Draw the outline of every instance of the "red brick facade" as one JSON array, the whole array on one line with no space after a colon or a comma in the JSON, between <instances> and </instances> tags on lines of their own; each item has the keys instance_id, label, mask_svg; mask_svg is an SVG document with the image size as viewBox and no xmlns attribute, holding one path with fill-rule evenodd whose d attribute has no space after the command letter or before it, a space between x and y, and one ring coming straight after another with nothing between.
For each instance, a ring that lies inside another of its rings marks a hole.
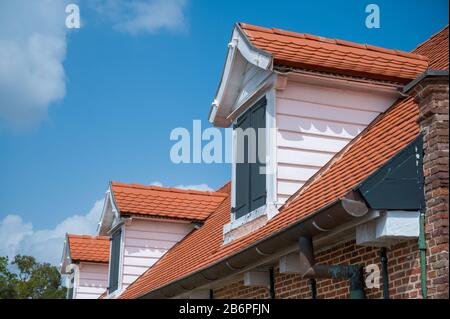
<instances>
[{"instance_id":1,"label":"red brick facade","mask_svg":"<svg viewBox=\"0 0 450 319\"><path fill-rule=\"evenodd\" d=\"M418 102L420 111L419 120L421 131L424 137L424 174L425 180L426 222L428 289L429 298L449 298L448 282L449 270L449 234L448 230L449 220L449 126L449 95L448 79L426 79L426 80L419 84L416 93L416 101Z\"/></svg>"},{"instance_id":2,"label":"red brick facade","mask_svg":"<svg viewBox=\"0 0 450 319\"><path fill-rule=\"evenodd\" d=\"M390 297L395 299L420 298L420 276L419 253L417 241L413 240L391 247L387 253L388 261L389 287ZM381 271L380 249L376 248L356 246L354 240L337 246L317 254L316 259L318 263L329 264L360 264L365 265L376 264ZM280 299L294 298L299 299L311 299L311 290L308 280L302 280L298 274L280 274L276 266L275 271L275 298ZM245 287L242 281L237 281L214 291L214 298L269 298L269 289L261 287ZM349 298L349 286L347 281L340 281L328 279L317 280L317 299L330 299ZM380 273L380 288L365 289L367 298L383 298L383 285Z\"/></svg>"}]
</instances>

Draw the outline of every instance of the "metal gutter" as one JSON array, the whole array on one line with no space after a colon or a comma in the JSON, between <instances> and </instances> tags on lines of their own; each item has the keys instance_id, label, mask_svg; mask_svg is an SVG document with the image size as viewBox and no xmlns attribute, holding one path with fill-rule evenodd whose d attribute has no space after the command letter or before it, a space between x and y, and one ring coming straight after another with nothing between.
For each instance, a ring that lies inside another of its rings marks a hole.
<instances>
[{"instance_id":1,"label":"metal gutter","mask_svg":"<svg viewBox=\"0 0 450 319\"><path fill-rule=\"evenodd\" d=\"M427 78L436 77L447 77L449 76L449 72L448 70L444 70L428 69L417 77L412 81L407 84L403 89L402 93L404 94L408 94L411 90L412 89L423 80Z\"/></svg>"},{"instance_id":2,"label":"metal gutter","mask_svg":"<svg viewBox=\"0 0 450 319\"><path fill-rule=\"evenodd\" d=\"M373 197L374 192L378 192L384 181L404 163L404 157L414 151L415 155L420 154L421 136L416 139L395 155L362 182L356 186L344 196L321 208L315 212L268 236L257 241L249 246L219 260L214 263L138 297L141 298L169 298L208 285L217 280L238 274L246 270L261 261L261 256L277 258L277 254L284 249L298 244L298 240L301 236L312 237L330 232L340 225L352 221L364 220L371 209L378 209L373 206L382 205L384 209L396 208L392 203L380 203L374 202ZM419 164L415 164L414 176L421 179L421 160L419 156ZM420 204L415 200L406 206L411 209L418 209L417 205L423 206L423 197ZM407 193L414 189L414 198L417 194L415 187L402 191ZM416 156L408 156L408 160L417 160ZM416 185L422 190L420 180ZM396 176L396 180L405 180L401 177ZM425 297L427 288L422 287ZM409 170L403 173L409 174ZM422 266L422 275L424 270Z\"/></svg>"},{"instance_id":3,"label":"metal gutter","mask_svg":"<svg viewBox=\"0 0 450 319\"><path fill-rule=\"evenodd\" d=\"M141 298L170 298L180 294L188 292L224 277L233 275L256 262L261 258L261 252L267 255L275 254L281 248L297 244L299 236L313 236L330 231L338 225L342 223L354 220L365 216L369 211L365 203L359 200L360 195L351 192L344 197L337 200L306 217L277 232L272 234L233 254L222 259L211 265L205 267L156 289L138 297Z\"/></svg>"}]
</instances>

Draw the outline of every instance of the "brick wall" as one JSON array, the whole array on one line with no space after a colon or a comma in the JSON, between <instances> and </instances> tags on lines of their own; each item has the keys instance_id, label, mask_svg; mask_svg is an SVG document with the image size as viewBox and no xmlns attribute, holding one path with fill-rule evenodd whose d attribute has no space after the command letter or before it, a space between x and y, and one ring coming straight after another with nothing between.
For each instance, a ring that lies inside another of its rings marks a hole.
<instances>
[{"instance_id":1,"label":"brick wall","mask_svg":"<svg viewBox=\"0 0 450 319\"><path fill-rule=\"evenodd\" d=\"M419 252L416 239L393 246L387 251L388 261L389 284L390 297L395 299L404 298L420 298L420 277ZM353 240L317 254L316 259L317 263L332 264L360 264L364 265L377 264L381 272L380 250L376 248L356 246ZM308 280L302 280L298 274L280 274L275 266L275 295L277 299L284 299L289 298L304 299L311 298L311 292ZM245 287L242 280L224 286L214 291L214 298L229 298L233 299L240 298L269 298L268 288L260 287ZM322 299L328 299L349 298L349 287L348 282L328 279L317 280L317 298ZM365 289L367 298L383 298L383 292L382 278L380 278L380 288Z\"/></svg>"},{"instance_id":2,"label":"brick wall","mask_svg":"<svg viewBox=\"0 0 450 319\"><path fill-rule=\"evenodd\" d=\"M448 79L438 78L432 78L421 81L416 90L416 100L419 105L420 114L418 120L424 139L424 167L426 212L425 210L427 247L428 293L430 298L449 298L448 283L449 270L448 266L449 254L449 234L448 230L449 194L449 118Z\"/></svg>"}]
</instances>

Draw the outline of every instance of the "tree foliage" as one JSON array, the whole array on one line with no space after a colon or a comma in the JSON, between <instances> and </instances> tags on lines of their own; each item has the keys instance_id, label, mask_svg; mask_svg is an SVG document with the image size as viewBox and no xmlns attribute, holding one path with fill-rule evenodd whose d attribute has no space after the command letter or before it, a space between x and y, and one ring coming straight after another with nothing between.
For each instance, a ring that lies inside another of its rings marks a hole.
<instances>
[{"instance_id":1,"label":"tree foliage","mask_svg":"<svg viewBox=\"0 0 450 319\"><path fill-rule=\"evenodd\" d=\"M27 256L17 255L10 264L7 257L0 257L0 299L58 299L65 298L66 294L66 288L61 286L61 276L57 268L48 263L38 263L35 258L31 256ZM11 271L10 268L16 268L16 271Z\"/></svg>"}]
</instances>

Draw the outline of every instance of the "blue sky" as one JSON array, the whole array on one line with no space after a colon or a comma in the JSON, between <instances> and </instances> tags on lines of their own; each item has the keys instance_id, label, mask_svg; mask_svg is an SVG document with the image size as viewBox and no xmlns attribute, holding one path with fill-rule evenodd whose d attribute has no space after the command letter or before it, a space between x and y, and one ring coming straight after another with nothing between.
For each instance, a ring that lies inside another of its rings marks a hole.
<instances>
[{"instance_id":1,"label":"blue sky","mask_svg":"<svg viewBox=\"0 0 450 319\"><path fill-rule=\"evenodd\" d=\"M39 106L43 113L21 123L20 116L27 117L27 101L36 102L25 76L12 83L0 63L0 94L14 91L3 102L15 107L14 102L20 99L25 112L0 118L0 237L4 242L0 254L20 252L41 253L44 248L24 246L23 241L36 235L44 245L50 236L62 245L60 236L77 217L89 224L98 214L101 199L110 180L148 184L158 182L168 186L208 184L212 189L223 185L229 178L229 164L204 164L176 165L171 163L168 152L173 144L168 137L174 127L192 128L192 119L200 119L206 127L209 108L218 85L233 24L239 21L410 51L448 23L448 0L412 1L280 1L230 1L170 0L171 5L157 13L139 12L140 8L126 6L115 0L94 0L94 4L78 0L83 26L77 30L48 31L66 18L64 7L57 6L44 12L53 12L55 23L45 27L37 26L43 33L50 32L61 39L66 49L55 49L56 57L52 56L53 78L61 87L47 89L51 94ZM0 41L19 41L33 33L34 27L23 23L12 29L11 19L2 19L2 15L13 11L26 20L32 12L27 2L19 1L15 4L2 1L0 7ZM381 9L381 29L365 28L365 6L370 3L376 3ZM144 19L158 19L158 23L135 24ZM158 0L139 0L145 4L157 4ZM58 76L58 65L63 68L65 76ZM41 254L42 258L54 258L48 254ZM37 86L47 81L35 81ZM92 229L92 225L84 227L78 229ZM16 92L12 85L20 85ZM162 6L154 5L155 11Z\"/></svg>"}]
</instances>

